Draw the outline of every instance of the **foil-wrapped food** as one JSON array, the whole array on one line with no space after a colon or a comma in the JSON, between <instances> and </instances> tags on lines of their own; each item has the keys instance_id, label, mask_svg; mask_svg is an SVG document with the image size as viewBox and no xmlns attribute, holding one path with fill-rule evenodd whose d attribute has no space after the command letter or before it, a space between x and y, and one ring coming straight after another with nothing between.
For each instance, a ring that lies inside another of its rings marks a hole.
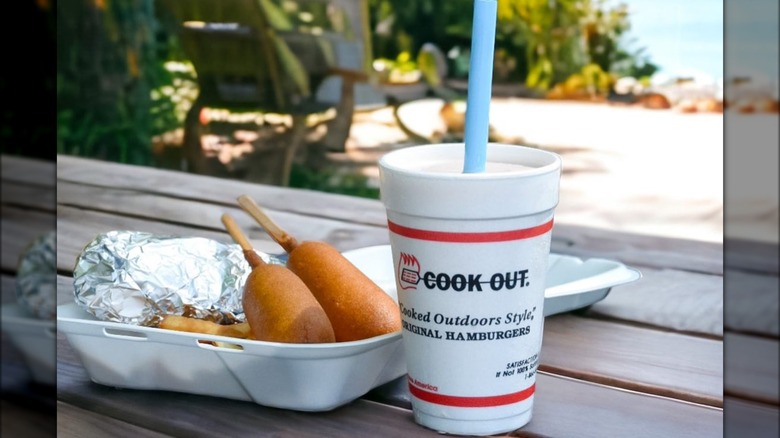
<instances>
[{"instance_id":1,"label":"foil-wrapped food","mask_svg":"<svg viewBox=\"0 0 780 438\"><path fill-rule=\"evenodd\" d=\"M164 315L182 315L227 324L245 321L241 299L245 281L251 269L238 245L222 243L208 238L167 236L143 232L118 230L100 234L87 245L77 259L73 275L75 300L79 306L99 319L136 325L157 326ZM282 259L258 252L261 258L268 263L284 264Z\"/></svg>"},{"instance_id":2,"label":"foil-wrapped food","mask_svg":"<svg viewBox=\"0 0 780 438\"><path fill-rule=\"evenodd\" d=\"M52 230L35 238L20 255L16 276L16 301L23 309L36 318L53 320L56 316L56 232Z\"/></svg>"}]
</instances>

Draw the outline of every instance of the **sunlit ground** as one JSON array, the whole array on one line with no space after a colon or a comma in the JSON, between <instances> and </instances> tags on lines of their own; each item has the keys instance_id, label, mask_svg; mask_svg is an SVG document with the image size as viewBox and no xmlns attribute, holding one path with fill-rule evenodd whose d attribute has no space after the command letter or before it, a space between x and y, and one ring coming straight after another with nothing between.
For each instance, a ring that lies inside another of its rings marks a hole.
<instances>
[{"instance_id":1,"label":"sunlit ground","mask_svg":"<svg viewBox=\"0 0 780 438\"><path fill-rule=\"evenodd\" d=\"M723 113L702 113L686 114L676 110L658 110L601 104L505 98L495 98L491 107L491 124L497 137L515 143L537 146L560 153L563 160L560 203L556 211L557 222L606 228L613 230L721 242L723 233ZM401 140L403 136L392 124L392 116L384 110L355 118L349 147L352 153L366 155L373 145L381 150L382 143ZM421 108L420 113L410 118L419 126L440 123L435 112ZM376 169L368 168L366 173L375 179Z\"/></svg>"},{"instance_id":2,"label":"sunlit ground","mask_svg":"<svg viewBox=\"0 0 780 438\"><path fill-rule=\"evenodd\" d=\"M724 238L724 112L685 113L678 108L660 110L614 104L495 97L491 106L491 125L493 138L507 143L531 145L559 153L563 160L560 201L556 213L556 222L644 234L719 242ZM343 175L362 173L369 187L378 187L377 160L387 151L416 144L401 127L390 106L356 113L344 153L327 152L321 156L328 167ZM757 176L777 173L777 112L756 112L748 114L733 108L726 108L731 128L726 131L734 138L728 161L755 167ZM730 237L777 241L777 187L767 187L759 192L731 192L733 207L729 212ZM401 112L408 128L425 136L445 128L440 112L442 102L428 99L404 105ZM253 142L237 130L231 141L205 136L203 142L219 143L223 161L239 160ZM776 152L774 161L744 163L748 156L739 153L767 147ZM761 139L765 144L752 143L739 147L736 143L747 138Z\"/></svg>"}]
</instances>

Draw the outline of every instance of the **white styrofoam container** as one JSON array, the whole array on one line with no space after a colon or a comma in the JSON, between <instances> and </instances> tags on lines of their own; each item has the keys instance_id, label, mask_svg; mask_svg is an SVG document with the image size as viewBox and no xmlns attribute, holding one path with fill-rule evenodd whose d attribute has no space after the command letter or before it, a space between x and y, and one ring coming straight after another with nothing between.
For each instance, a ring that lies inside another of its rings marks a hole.
<instances>
[{"instance_id":1,"label":"white styrofoam container","mask_svg":"<svg viewBox=\"0 0 780 438\"><path fill-rule=\"evenodd\" d=\"M324 344L286 344L172 331L97 320L74 303L58 306L58 330L62 331L79 356L90 378L96 383L122 388L164 390L250 401L266 406L304 411L328 411L356 399L376 387L406 374L405 358L400 332L359 341ZM551 255L544 315L562 312L585 306L604 298L612 286L639 279L640 273L617 262L598 259L583 261L574 257ZM390 246L383 245L345 252L345 256L397 301Z\"/></svg>"},{"instance_id":2,"label":"white styrofoam container","mask_svg":"<svg viewBox=\"0 0 780 438\"><path fill-rule=\"evenodd\" d=\"M58 329L64 333L83 363L91 379L97 383L122 388L166 390L251 401L267 406L305 411L320 411L329 410L362 396L371 389L405 374L405 366L400 332L360 341L326 344L285 344L172 331L96 320L74 303L58 306ZM224 346L215 346L205 341L222 342Z\"/></svg>"},{"instance_id":3,"label":"white styrofoam container","mask_svg":"<svg viewBox=\"0 0 780 438\"><path fill-rule=\"evenodd\" d=\"M555 254L551 254L548 263L548 269L545 293L544 315L549 316L589 306L605 298L613 287L641 279L641 272L616 261L600 258L591 258L584 260L577 257Z\"/></svg>"},{"instance_id":4,"label":"white styrofoam container","mask_svg":"<svg viewBox=\"0 0 780 438\"><path fill-rule=\"evenodd\" d=\"M52 385L56 383L56 321L36 318L25 311L22 307L15 303L2 304L2 330L8 337L11 342L20 352L30 372L33 381L43 384Z\"/></svg>"}]
</instances>

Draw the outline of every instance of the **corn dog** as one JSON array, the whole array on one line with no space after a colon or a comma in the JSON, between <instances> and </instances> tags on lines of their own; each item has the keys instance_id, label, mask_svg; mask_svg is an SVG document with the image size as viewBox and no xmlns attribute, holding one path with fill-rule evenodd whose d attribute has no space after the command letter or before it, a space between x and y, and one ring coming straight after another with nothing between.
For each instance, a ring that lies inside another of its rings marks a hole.
<instances>
[{"instance_id":1,"label":"corn dog","mask_svg":"<svg viewBox=\"0 0 780 438\"><path fill-rule=\"evenodd\" d=\"M399 308L395 301L350 262L337 250L326 242L310 241L299 242L273 222L250 197L243 195L237 199L242 208L254 218L289 255L287 265L309 288L331 320L337 342L360 340L401 330L401 321Z\"/></svg>"},{"instance_id":2,"label":"corn dog","mask_svg":"<svg viewBox=\"0 0 780 438\"><path fill-rule=\"evenodd\" d=\"M252 339L266 341L292 343L320 343L335 342L335 336L330 320L321 306L301 279L284 266L267 264L256 254L231 217L226 214L221 217L223 223L231 235L242 248L246 259L252 268L245 284L242 300L244 313L249 324Z\"/></svg>"},{"instance_id":3,"label":"corn dog","mask_svg":"<svg viewBox=\"0 0 780 438\"><path fill-rule=\"evenodd\" d=\"M172 330L222 336L226 336L245 339L249 337L249 324L245 323L241 323L226 325L218 324L214 322L177 315L165 315L159 325L160 328Z\"/></svg>"}]
</instances>

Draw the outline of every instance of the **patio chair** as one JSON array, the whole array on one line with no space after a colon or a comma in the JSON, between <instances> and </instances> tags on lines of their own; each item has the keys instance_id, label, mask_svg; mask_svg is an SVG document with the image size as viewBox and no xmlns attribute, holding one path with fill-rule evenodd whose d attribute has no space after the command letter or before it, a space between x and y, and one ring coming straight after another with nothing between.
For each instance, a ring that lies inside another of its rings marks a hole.
<instances>
[{"instance_id":1,"label":"patio chair","mask_svg":"<svg viewBox=\"0 0 780 438\"><path fill-rule=\"evenodd\" d=\"M267 161L261 166L251 163L249 171L255 173L251 180L288 186L293 161L310 127L306 121L313 115L323 115L330 110L336 110L329 126L329 140L345 142L351 125L355 82L367 80L364 72L340 68L334 63L331 44L350 35L321 27L307 27L307 23L296 23L295 11L285 11L275 0L161 0L162 13L168 13L175 20L183 50L196 70L199 93L185 119L184 134L184 154L187 170L196 173L212 173L216 159L205 157L201 144L201 111L205 108L220 108L286 115L292 120L279 147L266 156L276 156L276 161ZM330 75L342 76L341 99L336 103L317 100L316 91L320 83Z\"/></svg>"}]
</instances>

